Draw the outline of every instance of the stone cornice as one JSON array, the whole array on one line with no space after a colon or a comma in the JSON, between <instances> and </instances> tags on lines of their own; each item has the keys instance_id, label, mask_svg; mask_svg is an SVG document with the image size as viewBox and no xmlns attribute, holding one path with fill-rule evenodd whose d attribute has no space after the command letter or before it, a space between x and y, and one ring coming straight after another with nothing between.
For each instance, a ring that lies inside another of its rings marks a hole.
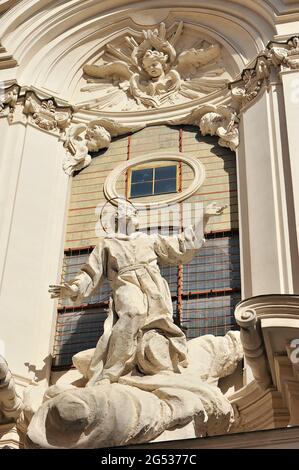
<instances>
[{"instance_id":1,"label":"stone cornice","mask_svg":"<svg viewBox=\"0 0 299 470\"><path fill-rule=\"evenodd\" d=\"M235 424L238 432L245 428L250 429L253 415L259 416L253 422L254 429L258 428L256 423L267 420L262 416L265 412L265 400L261 394L276 394L276 398L272 395L273 405L273 410L284 413L285 424L298 425L299 421L298 411L299 351L299 343L298 336L299 322L298 295L280 295L261 295L244 300L237 305L235 312L235 317L240 330L242 344L247 365L250 367L255 380L244 388L234 394L230 399L239 412L240 420ZM285 414L287 410L289 417Z\"/></svg>"},{"instance_id":2,"label":"stone cornice","mask_svg":"<svg viewBox=\"0 0 299 470\"><path fill-rule=\"evenodd\" d=\"M8 83L4 88L0 96L0 117L6 116L10 124L17 122L28 122L41 129L57 134L64 132L71 122L73 111L72 106L63 106L57 103L56 99L52 97L41 99L36 92L29 89L24 90L16 83Z\"/></svg>"},{"instance_id":3,"label":"stone cornice","mask_svg":"<svg viewBox=\"0 0 299 470\"><path fill-rule=\"evenodd\" d=\"M232 98L238 106L241 112L245 106L256 98L264 86L269 86L273 76L273 71L276 75L276 80L279 80L279 72L290 71L299 69L299 36L291 36L288 40L280 42L278 41L272 41L267 45L266 49L259 54L253 66L244 70L241 75L241 79L229 85L232 93Z\"/></svg>"},{"instance_id":4,"label":"stone cornice","mask_svg":"<svg viewBox=\"0 0 299 470\"><path fill-rule=\"evenodd\" d=\"M241 340L243 345L245 357L252 370L253 375L256 381L264 390L273 384L277 385L278 381L277 370L275 363L277 359L278 355L283 355L288 361L293 369L295 380L299 380L298 369L298 361L296 356L296 362L292 361L292 352L297 345L293 346L292 341L297 341L298 336L299 320L298 295L280 295L263 295L247 299L238 304L235 311L235 317L241 331Z\"/></svg>"},{"instance_id":5,"label":"stone cornice","mask_svg":"<svg viewBox=\"0 0 299 470\"><path fill-rule=\"evenodd\" d=\"M14 82L8 82L0 95L0 118L7 117L9 124L19 123L30 124L61 139L66 150L66 156L63 164L63 168L67 175L71 175L76 171L81 169L89 165L91 160L90 152L95 152L101 149L109 147L112 138L124 134L142 129L146 125L138 124L124 124L117 121L97 116L95 119L83 123L77 119L73 119L74 108L70 105L64 103L60 105L54 97L40 98L35 90L28 88L24 89Z\"/></svg>"},{"instance_id":6,"label":"stone cornice","mask_svg":"<svg viewBox=\"0 0 299 470\"><path fill-rule=\"evenodd\" d=\"M16 60L14 59L12 55L7 52L6 48L1 45L1 42L0 45L0 70L3 69L7 69L15 67L18 65Z\"/></svg>"}]
</instances>

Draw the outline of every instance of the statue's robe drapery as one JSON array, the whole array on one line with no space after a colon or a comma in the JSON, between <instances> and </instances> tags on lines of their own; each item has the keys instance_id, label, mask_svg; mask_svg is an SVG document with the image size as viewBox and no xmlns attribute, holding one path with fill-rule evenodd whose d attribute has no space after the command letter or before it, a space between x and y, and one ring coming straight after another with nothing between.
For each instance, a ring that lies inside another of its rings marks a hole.
<instances>
[{"instance_id":1,"label":"statue's robe drapery","mask_svg":"<svg viewBox=\"0 0 299 470\"><path fill-rule=\"evenodd\" d=\"M158 263L165 265L176 265L190 262L204 240L198 239L192 229L188 227L182 234L168 237L160 235L149 235L139 232L129 235L116 234L102 238L91 254L88 261L74 281L79 289L78 294L71 299L79 302L91 294L105 276L109 280L112 290L112 300L109 314L104 326L104 332L97 345L88 373L90 379L95 373L100 379L107 378L112 382L118 381L119 377L126 374L132 370L136 364L137 347L141 337L147 332L156 331L168 340L173 369L178 373L180 366L187 367L187 345L184 333L172 321L173 312L171 294L166 280L161 276Z\"/></svg>"}]
</instances>

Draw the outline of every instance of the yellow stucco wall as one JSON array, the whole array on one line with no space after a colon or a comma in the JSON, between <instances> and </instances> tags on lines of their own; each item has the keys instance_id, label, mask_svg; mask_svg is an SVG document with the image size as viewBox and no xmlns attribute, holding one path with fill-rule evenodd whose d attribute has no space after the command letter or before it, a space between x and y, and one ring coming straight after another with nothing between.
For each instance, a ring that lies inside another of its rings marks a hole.
<instances>
[{"instance_id":1,"label":"yellow stucco wall","mask_svg":"<svg viewBox=\"0 0 299 470\"><path fill-rule=\"evenodd\" d=\"M163 150L179 152L180 132L178 127L157 126L145 129L130 136L129 154L128 150L128 136L121 137L111 143L109 149L93 159L90 166L73 177L66 233L66 249L84 247L96 244L97 240L95 229L97 218L95 210L98 204L104 203L103 184L110 171L128 158L132 159L141 155ZM183 152L199 159L206 169L206 178L201 188L187 201L192 202L203 201L205 204L212 201L229 205L222 216L212 219L207 231L225 231L238 228L237 190L235 154L228 149L219 147L216 137L201 137L196 127L182 126L182 143L181 148ZM186 188L192 179L192 170L183 164L182 171L182 189ZM125 177L118 180L117 189L121 194L125 194ZM159 196L154 196L153 199L162 198ZM132 201L145 200L140 198Z\"/></svg>"}]
</instances>

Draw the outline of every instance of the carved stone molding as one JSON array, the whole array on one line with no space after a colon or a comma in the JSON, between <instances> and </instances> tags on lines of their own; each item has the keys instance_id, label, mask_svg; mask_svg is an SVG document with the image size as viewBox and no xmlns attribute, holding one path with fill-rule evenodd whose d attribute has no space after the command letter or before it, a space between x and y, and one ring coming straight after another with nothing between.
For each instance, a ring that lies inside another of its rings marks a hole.
<instances>
[{"instance_id":1,"label":"carved stone molding","mask_svg":"<svg viewBox=\"0 0 299 470\"><path fill-rule=\"evenodd\" d=\"M20 121L26 122L26 118L32 124L46 131L58 134L63 133L70 124L72 117L72 106L60 106L54 98L40 99L34 91L27 90L22 94L22 88L15 83L6 85L0 94L0 116L7 116L9 122L12 123Z\"/></svg>"},{"instance_id":2,"label":"carved stone molding","mask_svg":"<svg viewBox=\"0 0 299 470\"><path fill-rule=\"evenodd\" d=\"M264 346L259 321L258 323L256 313L254 309L250 309L242 308L242 303L241 306L237 306L235 313L235 317L237 322L240 327L241 339L243 345L245 357L249 366L252 370L253 376L260 387L265 390L271 386L272 382L270 374Z\"/></svg>"},{"instance_id":3,"label":"carved stone molding","mask_svg":"<svg viewBox=\"0 0 299 470\"><path fill-rule=\"evenodd\" d=\"M14 59L12 55L7 52L6 48L1 45L1 42L0 45L0 70L2 69L6 69L15 67L18 65L16 60Z\"/></svg>"},{"instance_id":4,"label":"carved stone molding","mask_svg":"<svg viewBox=\"0 0 299 470\"><path fill-rule=\"evenodd\" d=\"M124 196L118 194L116 188L118 180L122 174L131 168L145 163L158 162L162 160L165 161L178 162L183 163L189 166L193 172L194 175L193 180L190 184L187 189L182 192L172 195L161 201L152 202L134 203L134 206L139 209L152 208L159 208L181 202L190 197L198 190L205 180L205 168L198 160L184 153L180 153L162 151L136 157L128 162L127 161L117 166L108 176L104 184L104 193L107 199L111 201L112 204L117 204L117 201Z\"/></svg>"},{"instance_id":5,"label":"carved stone molding","mask_svg":"<svg viewBox=\"0 0 299 470\"><path fill-rule=\"evenodd\" d=\"M41 129L54 132L64 132L71 122L72 112L70 107L59 106L53 98L40 100L34 92L29 91L25 94L24 101L23 113L28 117L30 121Z\"/></svg>"},{"instance_id":6,"label":"carved stone molding","mask_svg":"<svg viewBox=\"0 0 299 470\"><path fill-rule=\"evenodd\" d=\"M7 423L9 424L0 425L0 450L3 449L19 449L23 447L21 443L21 434L15 423Z\"/></svg>"},{"instance_id":7,"label":"carved stone molding","mask_svg":"<svg viewBox=\"0 0 299 470\"><path fill-rule=\"evenodd\" d=\"M20 0L3 0L1 1L0 2L0 14L2 14L4 13L15 6L18 3L20 3Z\"/></svg>"},{"instance_id":8,"label":"carved stone molding","mask_svg":"<svg viewBox=\"0 0 299 470\"><path fill-rule=\"evenodd\" d=\"M255 66L251 69L244 69L242 76L242 80L237 82L231 85L232 89L232 96L241 108L248 103L255 99L258 95L262 87L270 77L270 65L269 60L266 55L262 55L257 58Z\"/></svg>"},{"instance_id":9,"label":"carved stone molding","mask_svg":"<svg viewBox=\"0 0 299 470\"><path fill-rule=\"evenodd\" d=\"M97 152L102 149L109 147L112 138L121 135L139 130L146 126L144 124L124 124L114 120L104 118L100 118L91 120L86 123L78 122L74 123L73 116L73 107L59 105L53 97L43 99L39 98L35 92L31 90L27 90L22 93L21 87L14 83L6 85L0 95L0 116L7 117L9 123L20 122L29 123L47 132L51 133L60 137L63 142L66 149L66 157L63 163L63 169L69 175L89 165L91 161L91 157L90 153Z\"/></svg>"},{"instance_id":10,"label":"carved stone molding","mask_svg":"<svg viewBox=\"0 0 299 470\"><path fill-rule=\"evenodd\" d=\"M9 122L11 123L13 122L14 114L18 101L20 92L20 88L17 84L13 84L13 85L7 87L2 90L0 88L0 118L6 111L6 115L7 117Z\"/></svg>"},{"instance_id":11,"label":"carved stone molding","mask_svg":"<svg viewBox=\"0 0 299 470\"><path fill-rule=\"evenodd\" d=\"M281 71L299 69L299 36L294 36L284 42L270 42L265 50L260 53L256 60L254 66L243 71L241 80L240 80L229 85L232 91L232 97L241 109L248 103L254 100L258 95L263 86L268 85L271 74L271 70L274 69L277 73Z\"/></svg>"},{"instance_id":12,"label":"carved stone molding","mask_svg":"<svg viewBox=\"0 0 299 470\"><path fill-rule=\"evenodd\" d=\"M179 104L174 101L179 89L182 94L192 92L192 79L183 82L187 69L193 70L198 84L197 71L206 64L214 70L214 61L218 61L220 54L220 45L208 45L203 41L199 49L190 49L178 52L175 47L183 31L183 24L179 23L166 30L165 25L161 24L160 29L150 29L136 36L126 37L127 54L112 44L106 46L104 57L111 61L95 65L85 65L84 72L92 83L88 86L100 90L112 79L112 86L118 86L140 105L133 113L115 113L117 120L105 117L106 111L95 110L94 103L73 106L58 104L54 98L40 99L35 92L29 89L23 92L17 84L9 84L0 94L0 115L6 115L10 123L27 118L29 122L43 130L61 136L66 150L66 156L63 167L68 176L90 164L92 153L104 148L108 148L112 138L130 132L134 132L149 125L160 124L189 124L198 126L202 135L219 136L218 144L235 152L239 144L239 114L245 105L253 101L265 85L269 85L273 69L276 73L282 70L299 69L299 37L295 36L284 42L270 42L265 50L261 52L257 58L254 67L243 70L242 79L229 85L231 92L229 97L227 85L223 89L222 101L211 101L183 114ZM144 113L160 112L164 98L171 101L174 109L178 109L179 118L170 119L161 111L160 118L153 121L151 117L146 118ZM168 90L159 81L161 76L159 72L163 72L163 77L170 75L166 80ZM105 104L104 109L110 106L108 100ZM123 123L126 115L129 123ZM146 78L147 73L148 85L144 85ZM96 103L100 103L101 99L96 98ZM198 100L192 98L194 104ZM70 128L71 123L75 124Z\"/></svg>"},{"instance_id":13,"label":"carved stone molding","mask_svg":"<svg viewBox=\"0 0 299 470\"><path fill-rule=\"evenodd\" d=\"M284 405L288 410L290 416L289 424L299 425L299 376L298 372L299 366L299 297L295 295L265 295L247 299L238 304L235 311L235 316L241 330L241 340L243 345L245 358L252 371L256 383L264 390L276 390L280 393Z\"/></svg>"},{"instance_id":14,"label":"carved stone molding","mask_svg":"<svg viewBox=\"0 0 299 470\"><path fill-rule=\"evenodd\" d=\"M299 36L293 36L285 42L270 42L267 48L269 51L269 58L274 65L283 67L281 69L299 69Z\"/></svg>"},{"instance_id":15,"label":"carved stone molding","mask_svg":"<svg viewBox=\"0 0 299 470\"><path fill-rule=\"evenodd\" d=\"M248 384L230 396L230 400L235 412L235 421L231 430L232 433L242 433L244 432L287 427L290 421L290 415L287 407L280 392L272 388L265 390L260 387L255 380Z\"/></svg>"}]
</instances>

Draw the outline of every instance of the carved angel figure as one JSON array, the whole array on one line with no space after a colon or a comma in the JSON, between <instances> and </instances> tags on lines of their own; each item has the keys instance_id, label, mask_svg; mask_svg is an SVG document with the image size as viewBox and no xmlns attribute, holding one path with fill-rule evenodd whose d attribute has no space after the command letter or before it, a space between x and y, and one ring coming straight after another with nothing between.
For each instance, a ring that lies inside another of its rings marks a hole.
<instances>
[{"instance_id":1,"label":"carved angel figure","mask_svg":"<svg viewBox=\"0 0 299 470\"><path fill-rule=\"evenodd\" d=\"M100 150L100 149L109 147L111 140L111 135L103 126L98 125L96 121L92 121L88 126L84 124L76 124L71 126L67 131L64 145L67 150L67 155L63 165L63 168L67 175L72 175L74 171L80 170L90 165L91 159L89 152L94 152Z\"/></svg>"},{"instance_id":2,"label":"carved angel figure","mask_svg":"<svg viewBox=\"0 0 299 470\"><path fill-rule=\"evenodd\" d=\"M144 125L121 124L117 121L105 118L90 121L86 124L82 123L72 125L71 127L67 129L64 141L64 146L67 151L65 160L63 164L63 168L66 174L71 175L76 171L81 170L89 165L91 161L90 152L96 152L102 149L109 147L112 138L117 136L142 129Z\"/></svg>"},{"instance_id":3,"label":"carved angel figure","mask_svg":"<svg viewBox=\"0 0 299 470\"><path fill-rule=\"evenodd\" d=\"M105 91L105 95L81 104L81 108L88 108L107 105L112 107L116 100L118 106L124 106L123 110L131 110L138 105L136 109L149 108L158 108L164 105L168 105L178 100L182 102L213 92L224 86L227 80L221 77L225 71L217 62L220 58L221 49L219 43L211 44L203 39L196 47L178 53L175 47L184 30L182 21L177 27L175 32L172 27L167 33L164 22L158 29L143 31L142 37L136 35L124 38L127 48L119 49L110 44L103 53L107 60L98 65L86 65L82 68L89 85L83 87L81 91ZM124 93L117 93L117 89L122 91ZM109 105L109 95L111 95L111 100Z\"/></svg>"},{"instance_id":4,"label":"carved angel figure","mask_svg":"<svg viewBox=\"0 0 299 470\"><path fill-rule=\"evenodd\" d=\"M220 146L230 148L230 150L235 151L239 145L239 129L238 131L239 119L236 110L230 106L218 105L220 106L210 105L204 105L194 110L186 117L182 119L170 121L169 124L189 124L198 126L202 135L204 136L209 135L219 137L218 143Z\"/></svg>"},{"instance_id":5,"label":"carved angel figure","mask_svg":"<svg viewBox=\"0 0 299 470\"><path fill-rule=\"evenodd\" d=\"M199 120L198 124L202 135L216 135L219 137L218 144L223 147L228 147L230 150L235 151L239 145L239 133L238 126L239 120L236 113L231 107L221 106L216 107L211 105L206 107L206 111L209 107L210 111L203 115L199 112L198 116Z\"/></svg>"}]
</instances>

